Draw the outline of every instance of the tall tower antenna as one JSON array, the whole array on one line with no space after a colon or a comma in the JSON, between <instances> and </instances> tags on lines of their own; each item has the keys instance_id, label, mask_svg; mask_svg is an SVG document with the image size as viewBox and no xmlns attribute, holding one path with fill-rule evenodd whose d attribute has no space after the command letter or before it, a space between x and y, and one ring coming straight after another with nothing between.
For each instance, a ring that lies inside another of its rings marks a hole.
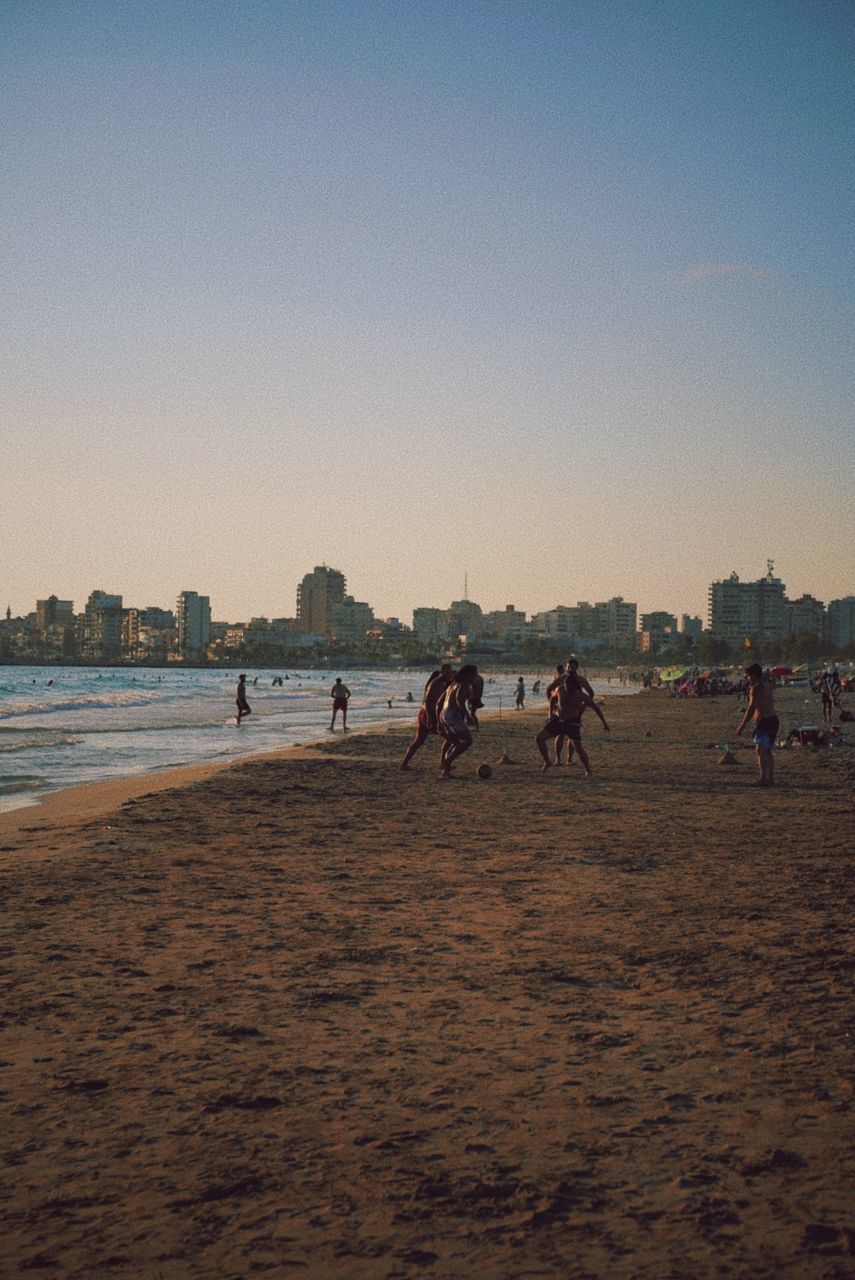
<instances>
[{"instance_id":1,"label":"tall tower antenna","mask_svg":"<svg viewBox=\"0 0 855 1280\"><path fill-rule=\"evenodd\" d=\"M468 600L468 571L465 571L464 578L464 592L463 596L464 600Z\"/></svg>"}]
</instances>

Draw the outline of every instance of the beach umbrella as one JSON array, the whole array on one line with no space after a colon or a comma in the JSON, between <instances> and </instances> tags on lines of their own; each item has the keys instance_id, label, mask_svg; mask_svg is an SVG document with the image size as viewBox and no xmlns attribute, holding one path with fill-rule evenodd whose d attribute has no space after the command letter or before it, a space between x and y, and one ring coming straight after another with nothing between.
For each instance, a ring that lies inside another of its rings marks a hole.
<instances>
[{"instance_id":1,"label":"beach umbrella","mask_svg":"<svg viewBox=\"0 0 855 1280\"><path fill-rule=\"evenodd\" d=\"M682 668L667 668L660 671L660 679L664 682L671 682L682 678L686 673L688 668L684 667Z\"/></svg>"}]
</instances>

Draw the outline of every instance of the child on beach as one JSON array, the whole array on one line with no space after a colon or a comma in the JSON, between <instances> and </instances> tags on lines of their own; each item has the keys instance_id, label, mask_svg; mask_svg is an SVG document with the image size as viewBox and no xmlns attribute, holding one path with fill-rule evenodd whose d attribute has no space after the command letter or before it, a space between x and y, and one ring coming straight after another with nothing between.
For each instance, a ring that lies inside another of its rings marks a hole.
<instances>
[{"instance_id":1,"label":"child on beach","mask_svg":"<svg viewBox=\"0 0 855 1280\"><path fill-rule=\"evenodd\" d=\"M774 765L773 748L779 731L779 720L775 713L772 686L763 680L763 670L758 662L745 668L749 686L749 699L748 706L736 730L740 736L751 718L755 719L754 737L760 777L755 785L769 787L774 786Z\"/></svg>"}]
</instances>

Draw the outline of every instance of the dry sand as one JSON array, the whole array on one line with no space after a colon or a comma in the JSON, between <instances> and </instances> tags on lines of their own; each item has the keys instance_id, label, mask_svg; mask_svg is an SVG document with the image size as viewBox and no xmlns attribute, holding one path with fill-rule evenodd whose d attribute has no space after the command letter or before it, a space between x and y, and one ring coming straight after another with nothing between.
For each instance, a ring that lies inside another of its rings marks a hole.
<instances>
[{"instance_id":1,"label":"dry sand","mask_svg":"<svg viewBox=\"0 0 855 1280\"><path fill-rule=\"evenodd\" d=\"M738 714L733 699L680 703L654 695L607 702L613 738L585 721L597 781L587 785L576 766L541 775L532 739L542 716L524 713L489 722L453 782L437 782L435 740L416 756L409 775L396 770L407 736L399 730L335 740L297 758L249 762L167 791L163 779L64 800L0 819L4 894L0 1008L4 1115L0 1269L4 1277L194 1277L303 1276L326 1280L392 1277L844 1277L853 1275L850 1011L853 738L833 752L779 752L779 789L753 790L753 753L738 746L733 767L715 765ZM481 782L472 767L505 751L516 760ZM783 725L800 720L802 696L781 699Z\"/></svg>"}]
</instances>

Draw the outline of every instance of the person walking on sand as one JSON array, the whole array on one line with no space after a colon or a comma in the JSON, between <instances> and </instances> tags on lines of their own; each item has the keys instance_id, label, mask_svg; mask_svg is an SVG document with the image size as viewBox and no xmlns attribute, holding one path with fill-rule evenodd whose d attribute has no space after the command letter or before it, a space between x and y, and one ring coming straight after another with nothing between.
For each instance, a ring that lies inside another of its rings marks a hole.
<instances>
[{"instance_id":1,"label":"person walking on sand","mask_svg":"<svg viewBox=\"0 0 855 1280\"><path fill-rule=\"evenodd\" d=\"M749 699L748 706L736 730L737 735L741 735L750 719L754 720L754 740L760 776L755 785L769 787L774 786L774 761L773 750L779 730L779 719L775 713L772 686L764 680L762 668L758 662L745 668L749 684Z\"/></svg>"},{"instance_id":2,"label":"person walking on sand","mask_svg":"<svg viewBox=\"0 0 855 1280\"><path fill-rule=\"evenodd\" d=\"M525 699L525 684L522 676L520 676L517 683L515 697L516 710L520 710L524 709Z\"/></svg>"},{"instance_id":3,"label":"person walking on sand","mask_svg":"<svg viewBox=\"0 0 855 1280\"><path fill-rule=\"evenodd\" d=\"M438 719L440 702L451 681L453 672L450 664L445 663L429 677L425 685L422 704L419 710L415 737L410 744L400 765L400 771L409 770L409 762L428 737L439 732Z\"/></svg>"},{"instance_id":4,"label":"person walking on sand","mask_svg":"<svg viewBox=\"0 0 855 1280\"><path fill-rule=\"evenodd\" d=\"M472 684L478 669L473 665L464 665L452 678L442 697L439 708L439 730L443 743L440 759L440 778L450 779L452 763L471 747L473 742L470 727L474 722L468 704L472 696Z\"/></svg>"},{"instance_id":5,"label":"person walking on sand","mask_svg":"<svg viewBox=\"0 0 855 1280\"><path fill-rule=\"evenodd\" d=\"M251 715L251 709L247 701L246 694L246 673L241 673L239 677L236 693L236 705L237 707L236 720L237 727L240 727L242 718Z\"/></svg>"},{"instance_id":6,"label":"person walking on sand","mask_svg":"<svg viewBox=\"0 0 855 1280\"><path fill-rule=\"evenodd\" d=\"M543 759L543 772L547 771L551 766L547 745L549 739L560 735L568 739L568 764L572 758L574 747L578 754L588 780L593 777L589 758L581 742L581 715L590 706L602 722L605 732L610 732L610 728L596 703L582 689L580 678L574 672L566 674L557 690L557 714L552 714L535 740Z\"/></svg>"},{"instance_id":7,"label":"person walking on sand","mask_svg":"<svg viewBox=\"0 0 855 1280\"><path fill-rule=\"evenodd\" d=\"M348 701L351 695L349 689L343 683L341 677L337 677L330 694L332 700L332 717L329 729L333 733L337 714L341 711L343 730L347 732L347 713Z\"/></svg>"},{"instance_id":8,"label":"person walking on sand","mask_svg":"<svg viewBox=\"0 0 855 1280\"><path fill-rule=\"evenodd\" d=\"M823 723L831 724L833 720L834 697L832 675L828 668L824 668L819 679L818 687L821 697Z\"/></svg>"}]
</instances>

